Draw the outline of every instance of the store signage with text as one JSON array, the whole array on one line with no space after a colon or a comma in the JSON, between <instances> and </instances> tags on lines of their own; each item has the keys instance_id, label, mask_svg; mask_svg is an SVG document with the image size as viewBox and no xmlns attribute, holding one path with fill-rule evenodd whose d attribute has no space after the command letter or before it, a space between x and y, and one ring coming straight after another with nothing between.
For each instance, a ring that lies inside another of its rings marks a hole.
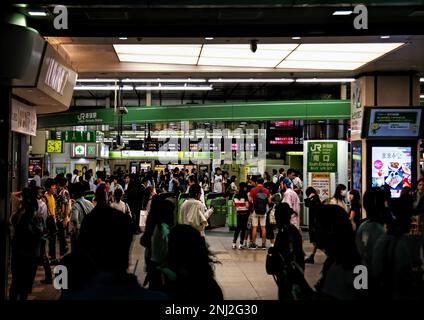
<instances>
[{"instance_id":1,"label":"store signage with text","mask_svg":"<svg viewBox=\"0 0 424 320\"><path fill-rule=\"evenodd\" d=\"M316 190L321 201L323 201L329 198L330 198L331 194L330 185L330 173L312 173L311 185Z\"/></svg>"},{"instance_id":2,"label":"store signage with text","mask_svg":"<svg viewBox=\"0 0 424 320\"><path fill-rule=\"evenodd\" d=\"M37 124L37 117L35 109L32 107L26 106L14 100L12 104L11 125L11 129L12 131L32 136L36 136Z\"/></svg>"},{"instance_id":3,"label":"store signage with text","mask_svg":"<svg viewBox=\"0 0 424 320\"><path fill-rule=\"evenodd\" d=\"M318 141L320 142L307 142L307 148L308 152L307 159L307 172L337 172L337 142Z\"/></svg>"},{"instance_id":4,"label":"store signage with text","mask_svg":"<svg viewBox=\"0 0 424 320\"><path fill-rule=\"evenodd\" d=\"M65 142L77 142L75 143L84 142L96 142L96 131L65 131Z\"/></svg>"}]
</instances>

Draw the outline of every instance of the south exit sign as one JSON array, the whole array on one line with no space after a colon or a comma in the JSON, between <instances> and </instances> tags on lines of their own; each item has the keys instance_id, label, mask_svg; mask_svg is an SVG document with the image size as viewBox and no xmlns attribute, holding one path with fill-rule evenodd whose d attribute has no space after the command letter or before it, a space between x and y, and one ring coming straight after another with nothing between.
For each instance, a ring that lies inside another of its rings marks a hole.
<instances>
[{"instance_id":1,"label":"south exit sign","mask_svg":"<svg viewBox=\"0 0 424 320\"><path fill-rule=\"evenodd\" d=\"M312 142L307 142L307 172L337 172L337 142L317 141Z\"/></svg>"},{"instance_id":2,"label":"south exit sign","mask_svg":"<svg viewBox=\"0 0 424 320\"><path fill-rule=\"evenodd\" d=\"M96 131L65 131L64 134L64 138L65 142L76 143L88 143L92 142L95 143L96 141Z\"/></svg>"}]
</instances>

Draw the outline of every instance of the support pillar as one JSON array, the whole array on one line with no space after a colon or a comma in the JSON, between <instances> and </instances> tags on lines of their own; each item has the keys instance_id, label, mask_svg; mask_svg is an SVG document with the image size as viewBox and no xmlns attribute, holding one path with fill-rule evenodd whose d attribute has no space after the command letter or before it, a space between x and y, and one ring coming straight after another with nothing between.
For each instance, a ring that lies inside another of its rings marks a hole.
<instances>
[{"instance_id":1,"label":"support pillar","mask_svg":"<svg viewBox=\"0 0 424 320\"><path fill-rule=\"evenodd\" d=\"M361 139L361 134L364 109L368 107L394 107L407 108L413 106L419 106L420 102L420 84L419 77L415 74L408 73L398 74L392 73L378 74L376 73L362 76L352 83L351 94L351 138L352 144L358 151L360 148L360 153L355 155L354 160L358 161L357 164L361 169L360 171L361 177L358 177L359 169L356 176L354 170L352 170L352 179L353 187L360 185L362 194L368 187L371 176L368 176L367 170L368 162L371 161L371 155L367 155L367 139ZM417 168L411 168L416 177L418 177L419 161L419 156L417 153Z\"/></svg>"},{"instance_id":2,"label":"support pillar","mask_svg":"<svg viewBox=\"0 0 424 320\"><path fill-rule=\"evenodd\" d=\"M6 299L7 293L9 254L9 250L8 221L10 213L10 198L12 175L12 158L11 151L12 145L11 122L11 91L10 87L4 86L0 86L0 105L2 106L0 109L0 136L2 137L2 141L0 144L0 175L2 178L2 183L0 183L0 302Z\"/></svg>"}]
</instances>

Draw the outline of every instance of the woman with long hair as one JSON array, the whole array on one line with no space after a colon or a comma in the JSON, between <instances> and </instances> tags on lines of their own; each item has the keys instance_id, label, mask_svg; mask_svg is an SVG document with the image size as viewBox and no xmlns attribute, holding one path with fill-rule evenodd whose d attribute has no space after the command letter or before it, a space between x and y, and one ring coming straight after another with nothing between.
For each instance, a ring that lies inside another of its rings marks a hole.
<instances>
[{"instance_id":1,"label":"woman with long hair","mask_svg":"<svg viewBox=\"0 0 424 320\"><path fill-rule=\"evenodd\" d=\"M360 222L362 218L362 207L361 203L360 194L358 190L352 189L349 193L349 200L350 204L349 213L348 215L353 227L354 232L358 229Z\"/></svg>"},{"instance_id":2,"label":"woman with long hair","mask_svg":"<svg viewBox=\"0 0 424 320\"><path fill-rule=\"evenodd\" d=\"M346 211L346 205L345 200L347 193L347 187L343 184L338 184L336 187L335 193L334 194L330 201L330 204L338 205Z\"/></svg>"},{"instance_id":3,"label":"woman with long hair","mask_svg":"<svg viewBox=\"0 0 424 320\"><path fill-rule=\"evenodd\" d=\"M205 174L202 179L200 183L200 185L202 188L205 194L206 193L210 191L209 180L207 174Z\"/></svg>"},{"instance_id":4,"label":"woman with long hair","mask_svg":"<svg viewBox=\"0 0 424 320\"><path fill-rule=\"evenodd\" d=\"M238 249L244 249L244 243L245 235L247 230L247 226L249 215L249 203L247 191L247 186L245 182L241 182L239 185L239 192L234 197L234 206L236 207L237 219L237 224L236 229L234 233L232 247L234 249L236 249L236 244L238 236L240 235L240 240L239 244Z\"/></svg>"},{"instance_id":5,"label":"woman with long hair","mask_svg":"<svg viewBox=\"0 0 424 320\"><path fill-rule=\"evenodd\" d=\"M156 191L154 187L152 186L148 186L144 191L142 207L142 210L146 210L148 213L150 210L153 198L156 196Z\"/></svg>"},{"instance_id":6,"label":"woman with long hair","mask_svg":"<svg viewBox=\"0 0 424 320\"><path fill-rule=\"evenodd\" d=\"M305 264L306 263L314 264L314 258L317 251L316 240L316 215L321 205L321 202L318 193L315 188L310 186L305 190L306 197L304 201L305 202L305 206L309 209L308 214L309 212L309 228L308 230L310 243L312 244L313 248L311 255L305 260Z\"/></svg>"}]
</instances>

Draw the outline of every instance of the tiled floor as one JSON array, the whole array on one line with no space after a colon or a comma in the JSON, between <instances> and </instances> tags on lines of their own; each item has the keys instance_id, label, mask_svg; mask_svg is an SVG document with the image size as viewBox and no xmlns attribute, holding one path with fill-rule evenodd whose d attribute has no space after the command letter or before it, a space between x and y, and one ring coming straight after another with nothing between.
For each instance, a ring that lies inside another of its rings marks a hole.
<instances>
[{"instance_id":1,"label":"tiled floor","mask_svg":"<svg viewBox=\"0 0 424 320\"><path fill-rule=\"evenodd\" d=\"M215 253L216 257L220 262L215 268L216 278L222 289L226 300L273 300L277 299L277 287L272 277L266 274L265 265L266 251L258 249L254 250L245 249L241 250L231 248L233 232L228 230L228 228L219 228L207 231L206 239L210 247L210 250ZM42 267L39 267L30 300L54 300L60 298L60 293L51 285L44 285L39 282L44 278L44 272ZM138 277L141 284L143 283L145 277L144 268L144 250L139 244L139 235L134 240L129 271L134 272ZM324 254L318 250L314 265L306 264L305 276L310 285L314 285L318 280L324 258ZM306 239L304 245L304 250L308 256L312 249L312 247Z\"/></svg>"}]
</instances>

